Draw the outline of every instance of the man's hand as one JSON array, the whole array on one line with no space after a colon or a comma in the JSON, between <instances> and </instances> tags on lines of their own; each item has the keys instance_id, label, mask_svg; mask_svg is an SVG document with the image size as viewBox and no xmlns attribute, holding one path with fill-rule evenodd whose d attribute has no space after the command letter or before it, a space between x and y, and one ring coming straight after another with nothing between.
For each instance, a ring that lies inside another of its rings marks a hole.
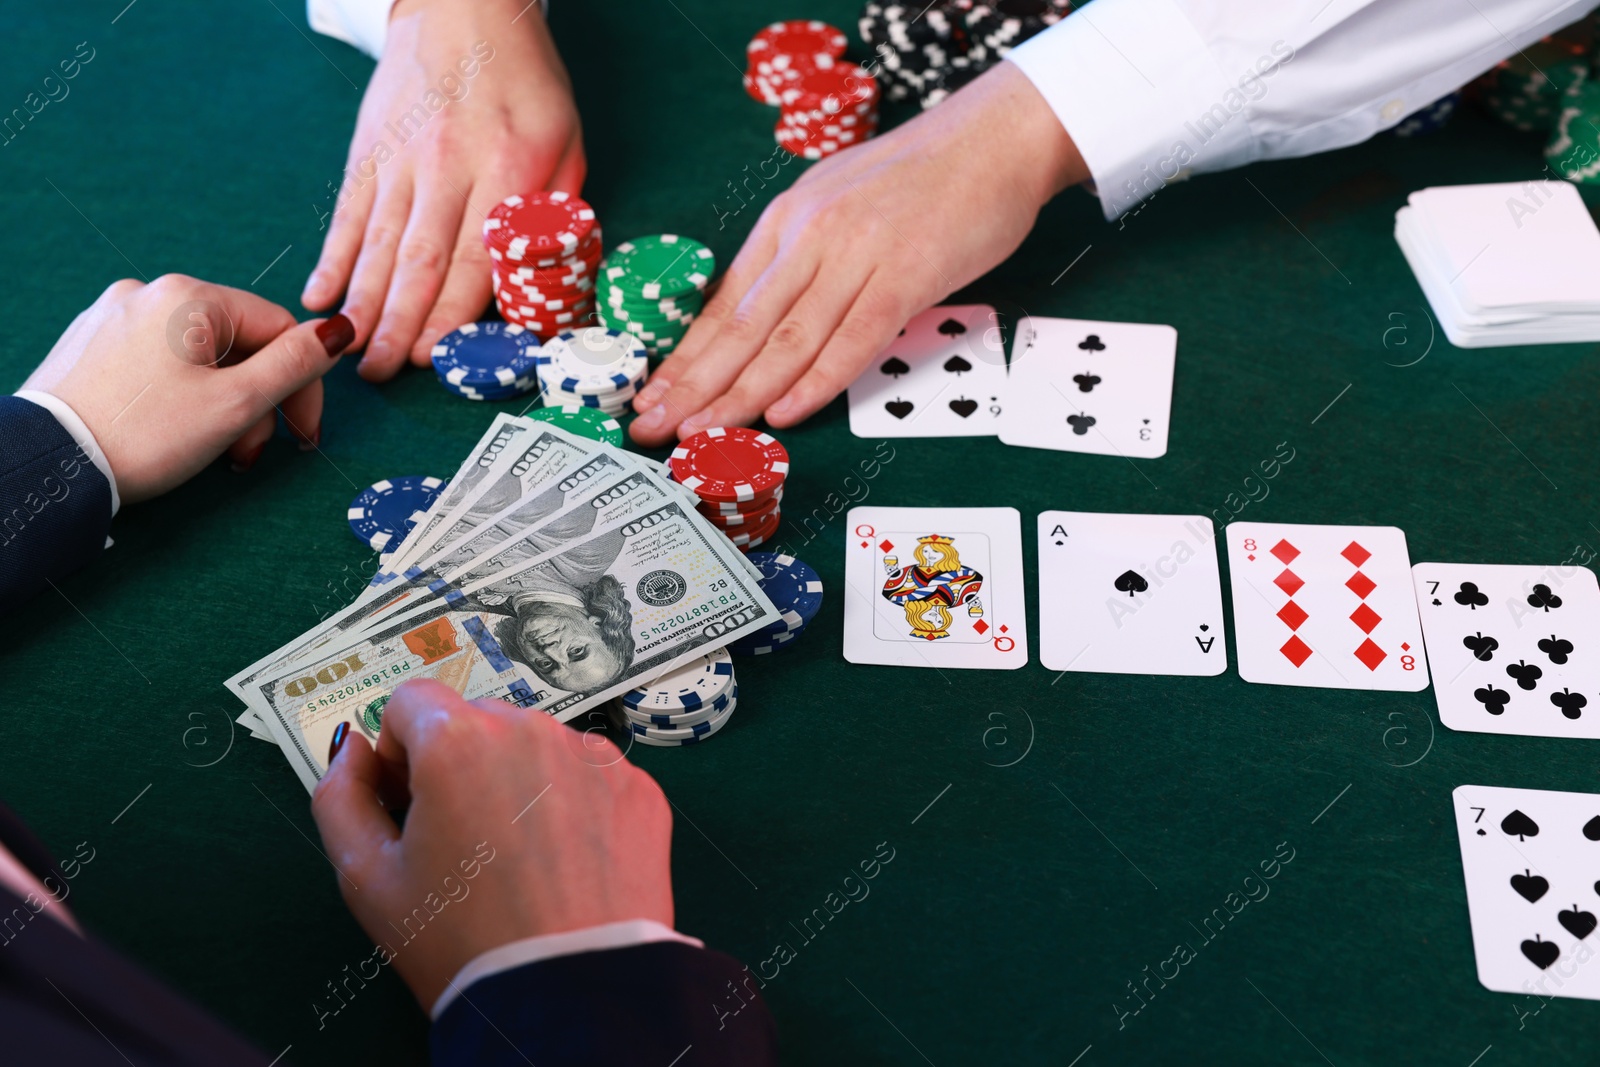
<instances>
[{"instance_id":1,"label":"man's hand","mask_svg":"<svg viewBox=\"0 0 1600 1067\"><path fill-rule=\"evenodd\" d=\"M636 918L673 924L670 860L671 812L660 789L649 775L626 762L618 748L597 733L579 733L542 713L494 701L467 702L444 684L417 680L400 687L386 706L376 751L360 736L347 736L312 798L312 809L348 907L374 941L394 951L392 964L427 1011L459 970L481 953L519 939ZM419 908L429 916L426 931L407 943L396 933ZM410 803L402 832L389 811Z\"/></svg>"},{"instance_id":2,"label":"man's hand","mask_svg":"<svg viewBox=\"0 0 1600 1067\"><path fill-rule=\"evenodd\" d=\"M114 283L73 322L23 387L59 396L83 419L110 463L122 501L135 502L164 493L193 476L226 449L238 470L252 466L275 430L279 406L290 430L310 449L319 441L323 399L321 378L350 343L354 328L342 317L297 325L291 312L256 295L178 275L166 275L147 285L130 279Z\"/></svg>"},{"instance_id":3,"label":"man's hand","mask_svg":"<svg viewBox=\"0 0 1600 1067\"><path fill-rule=\"evenodd\" d=\"M579 192L587 169L571 86L537 3L526 0L398 0L393 9L385 49L361 104L341 190L319 262L301 296L307 309L328 309L345 292L342 310L357 326L357 345L367 348L358 372L369 381L388 380L410 359L424 366L437 339L480 314L491 297L490 261L480 239L485 212L510 194L543 189Z\"/></svg>"},{"instance_id":4,"label":"man's hand","mask_svg":"<svg viewBox=\"0 0 1600 1067\"><path fill-rule=\"evenodd\" d=\"M1044 99L1018 69L1004 62L936 108L890 132L816 164L768 206L678 351L662 365L635 400L634 440L654 446L714 425L747 425L763 415L774 428L790 427L814 413L844 390L911 317L1000 264L1024 239L1044 203L1063 188L1089 176L1081 157Z\"/></svg>"}]
</instances>

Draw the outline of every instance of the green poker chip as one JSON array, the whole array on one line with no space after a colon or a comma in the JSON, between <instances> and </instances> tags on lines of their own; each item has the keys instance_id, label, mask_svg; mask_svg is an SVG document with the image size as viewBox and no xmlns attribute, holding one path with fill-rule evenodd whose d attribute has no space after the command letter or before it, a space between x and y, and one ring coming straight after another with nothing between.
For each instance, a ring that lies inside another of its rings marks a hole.
<instances>
[{"instance_id":1,"label":"green poker chip","mask_svg":"<svg viewBox=\"0 0 1600 1067\"><path fill-rule=\"evenodd\" d=\"M576 435L606 443L616 447L622 447L624 440L622 429L618 421L598 408L571 404L545 405L529 412L528 417L548 422Z\"/></svg>"},{"instance_id":2,"label":"green poker chip","mask_svg":"<svg viewBox=\"0 0 1600 1067\"><path fill-rule=\"evenodd\" d=\"M601 265L600 276L615 288L647 300L675 297L704 289L715 270L715 256L707 247L694 239L671 234L662 234L634 239L617 246Z\"/></svg>"}]
</instances>

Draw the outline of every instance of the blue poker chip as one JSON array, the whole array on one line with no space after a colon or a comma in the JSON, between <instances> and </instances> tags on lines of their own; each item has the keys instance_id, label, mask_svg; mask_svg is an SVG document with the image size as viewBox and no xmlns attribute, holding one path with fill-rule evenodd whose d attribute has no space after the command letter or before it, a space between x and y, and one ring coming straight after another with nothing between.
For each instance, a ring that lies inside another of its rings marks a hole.
<instances>
[{"instance_id":1,"label":"blue poker chip","mask_svg":"<svg viewBox=\"0 0 1600 1067\"><path fill-rule=\"evenodd\" d=\"M775 635L758 632L730 643L727 647L731 655L749 656L763 655L778 651L794 644L804 631L803 626L801 629Z\"/></svg>"},{"instance_id":2,"label":"blue poker chip","mask_svg":"<svg viewBox=\"0 0 1600 1067\"><path fill-rule=\"evenodd\" d=\"M698 709L725 695L734 685L733 668L727 652L721 648L682 665L624 694L621 700L626 709L647 714L678 715Z\"/></svg>"},{"instance_id":3,"label":"blue poker chip","mask_svg":"<svg viewBox=\"0 0 1600 1067\"><path fill-rule=\"evenodd\" d=\"M1434 132L1443 127L1458 105L1461 95L1459 91L1455 91L1418 110L1404 119L1392 129L1394 136L1404 138L1420 136Z\"/></svg>"},{"instance_id":4,"label":"blue poker chip","mask_svg":"<svg viewBox=\"0 0 1600 1067\"><path fill-rule=\"evenodd\" d=\"M439 478L423 476L403 476L378 482L363 491L352 501L347 513L348 524L356 538L376 551L383 552L398 546L443 490L446 483Z\"/></svg>"},{"instance_id":5,"label":"blue poker chip","mask_svg":"<svg viewBox=\"0 0 1600 1067\"><path fill-rule=\"evenodd\" d=\"M769 552L750 552L746 557L761 573L760 587L784 616L782 620L769 625L757 634L779 635L788 632L797 632L818 615L823 599L823 585L815 570L803 561L787 555Z\"/></svg>"},{"instance_id":6,"label":"blue poker chip","mask_svg":"<svg viewBox=\"0 0 1600 1067\"><path fill-rule=\"evenodd\" d=\"M436 373L447 386L472 388L478 390L515 387L518 382L534 379L536 362L540 351L540 338L518 325L494 320L466 324L442 338L432 349L432 361Z\"/></svg>"}]
</instances>

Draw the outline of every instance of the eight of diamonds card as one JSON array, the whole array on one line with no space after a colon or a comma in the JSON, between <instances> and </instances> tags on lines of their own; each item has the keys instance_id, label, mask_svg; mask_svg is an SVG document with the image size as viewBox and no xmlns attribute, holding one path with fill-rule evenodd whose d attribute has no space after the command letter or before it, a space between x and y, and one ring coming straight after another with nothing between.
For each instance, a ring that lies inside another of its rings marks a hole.
<instances>
[{"instance_id":1,"label":"eight of diamonds card","mask_svg":"<svg viewBox=\"0 0 1600 1067\"><path fill-rule=\"evenodd\" d=\"M1028 660L1019 513L1013 508L898 508L856 507L848 513L844 654L848 662L938 668L1017 669Z\"/></svg>"},{"instance_id":2,"label":"eight of diamonds card","mask_svg":"<svg viewBox=\"0 0 1600 1067\"><path fill-rule=\"evenodd\" d=\"M1329 688L1421 691L1429 682L1404 532L1394 527L1312 525L1236 522L1225 527L1240 675L1249 682Z\"/></svg>"},{"instance_id":3,"label":"eight of diamonds card","mask_svg":"<svg viewBox=\"0 0 1600 1067\"><path fill-rule=\"evenodd\" d=\"M982 436L996 434L1007 377L1007 369L1001 329L994 309L987 305L952 305L933 307L912 318L880 355L849 388L849 423L852 434L865 438Z\"/></svg>"},{"instance_id":4,"label":"eight of diamonds card","mask_svg":"<svg viewBox=\"0 0 1600 1067\"><path fill-rule=\"evenodd\" d=\"M1600 797L1593 794L1462 785L1453 794L1478 977L1483 986L1493 991L1600 1000L1600 936L1595 935L1600 907L1595 895L1595 877L1600 868Z\"/></svg>"},{"instance_id":5,"label":"eight of diamonds card","mask_svg":"<svg viewBox=\"0 0 1600 1067\"><path fill-rule=\"evenodd\" d=\"M1080 513L1048 510L1038 517L1040 633L1040 660L1050 670L1132 674L1217 675L1226 670L1227 654L1223 633L1221 592L1214 529L1210 520L1201 516Z\"/></svg>"},{"instance_id":6,"label":"eight of diamonds card","mask_svg":"<svg viewBox=\"0 0 1600 1067\"><path fill-rule=\"evenodd\" d=\"M1600 586L1588 568L1420 563L1413 568L1417 601L1422 618L1441 721L1455 730L1560 737L1600 738L1600 677Z\"/></svg>"}]
</instances>

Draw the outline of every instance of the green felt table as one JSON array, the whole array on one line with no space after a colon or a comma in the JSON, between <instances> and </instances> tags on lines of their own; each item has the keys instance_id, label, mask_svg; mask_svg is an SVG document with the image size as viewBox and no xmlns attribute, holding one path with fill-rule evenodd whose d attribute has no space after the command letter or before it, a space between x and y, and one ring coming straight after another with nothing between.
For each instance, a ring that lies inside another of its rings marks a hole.
<instances>
[{"instance_id":1,"label":"green felt table","mask_svg":"<svg viewBox=\"0 0 1600 1067\"><path fill-rule=\"evenodd\" d=\"M741 711L713 744L636 753L676 804L674 868L680 927L762 969L787 1063L1443 1063L1542 1064L1591 1058L1600 1007L1568 999L1535 1006L1478 985L1449 792L1462 783L1592 790L1597 748L1580 742L1456 733L1438 727L1434 696L1250 686L1233 671L1203 680L1052 673L1036 663L1012 673L852 666L841 656L842 598L832 594L798 648L740 666ZM1391 233L1407 192L1434 184L1536 177L1540 142L1464 112L1438 137L1395 140L1173 185L1119 227L1081 190L1060 196L1011 260L954 298L1041 314L1172 323L1181 335L1169 454L1153 462L1008 448L993 440L900 440L872 480L845 481L879 444L850 436L843 399L782 437L793 455L783 540L836 589L842 580L847 494L885 505L1012 505L1031 527L1040 509L1210 514L1246 497L1246 478L1285 441L1295 456L1239 514L1252 520L1399 525L1415 560L1556 563L1600 544L1593 440L1600 371L1592 345L1459 351L1437 336ZM349 601L375 561L349 534L343 513L357 489L387 475L451 472L495 407L453 398L425 370L373 387L347 361L330 374L321 456L279 438L246 477L216 465L161 500L129 508L114 521L115 548L52 591L12 610L0 659L0 792L64 858L82 841L94 849L69 898L87 926L288 1063L423 1063L427 1021L388 973L318 1024L327 984L370 953L318 848L303 789L275 748L233 731L224 677ZM294 2L211 5L99 0L1 15L0 113L19 105L83 41L95 57L0 153L9 217L0 234L6 286L2 384L14 388L78 312L115 278L183 271L297 306L371 61L310 31ZM773 156L772 113L745 96L738 79L744 41L768 19L803 14L852 26L850 3L557 3L552 20L577 84L592 169L586 192L612 238L671 230L700 237L727 263L762 206L802 169L791 163L735 215L729 187ZM1292 855L1260 898L1208 940L1195 929L1273 855ZM892 851L863 899L810 926L862 861ZM1194 956L1140 1005L1131 992L1184 942ZM1035 549L1028 535L1029 626L1037 632ZM950 203L949 212L981 221L984 203Z\"/></svg>"}]
</instances>

